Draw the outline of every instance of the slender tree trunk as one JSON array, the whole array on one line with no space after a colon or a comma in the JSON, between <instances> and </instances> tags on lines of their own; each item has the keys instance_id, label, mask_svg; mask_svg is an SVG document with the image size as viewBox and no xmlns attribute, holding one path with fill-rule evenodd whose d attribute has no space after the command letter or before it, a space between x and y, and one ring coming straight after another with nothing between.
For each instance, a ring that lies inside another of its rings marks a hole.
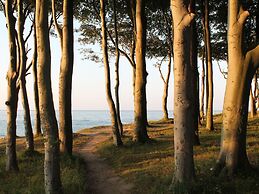
<instances>
[{"instance_id":1,"label":"slender tree trunk","mask_svg":"<svg viewBox=\"0 0 259 194\"><path fill-rule=\"evenodd\" d=\"M172 183L172 187L177 187L177 185L189 185L193 181L195 174L194 168L193 153L194 121L194 108L193 104L194 102L192 78L192 70L190 58L191 46L191 23L194 17L194 14L188 11L190 1L178 0L171 0L171 9L173 17L174 33L174 42L173 46L174 50L174 134L175 166L174 177Z\"/></svg>"},{"instance_id":2,"label":"slender tree trunk","mask_svg":"<svg viewBox=\"0 0 259 194\"><path fill-rule=\"evenodd\" d=\"M115 96L116 106L116 110L118 125L121 136L123 136L123 126L121 121L120 112L120 108L119 91L120 82L119 69L119 62L120 58L119 45L118 35L117 26L117 15L116 0L113 0L113 4L114 20L114 24L115 42L115 50L116 54L115 69L115 82L116 80L115 87Z\"/></svg>"},{"instance_id":3,"label":"slender tree trunk","mask_svg":"<svg viewBox=\"0 0 259 194\"><path fill-rule=\"evenodd\" d=\"M130 7L131 11L130 12L130 16L133 28L132 30L133 32L132 43L131 45L130 58L134 65L133 67L132 65L132 73L133 89L133 96L135 100L135 90L136 74L136 64L135 59L136 43L136 0L130 0Z\"/></svg>"},{"instance_id":4,"label":"slender tree trunk","mask_svg":"<svg viewBox=\"0 0 259 194\"><path fill-rule=\"evenodd\" d=\"M226 169L227 174L231 176L240 168L245 168L249 166L249 163L246 152L246 132L247 122L248 106L249 94L252 78L258 65L259 60L258 58L259 46L248 52L244 55L242 50L243 34L243 29L245 21L249 14L249 12L244 10L240 0L229 0L228 27L228 71L227 84L225 94L223 112L223 126L221 140L221 147L215 171L219 173L222 169Z\"/></svg>"},{"instance_id":5,"label":"slender tree trunk","mask_svg":"<svg viewBox=\"0 0 259 194\"><path fill-rule=\"evenodd\" d=\"M62 41L62 55L60 68L59 87L59 115L60 147L61 151L72 155L73 141L72 118L71 102L72 92L72 82L73 66L74 54L73 47L74 49L73 24L73 0L63 0L63 16Z\"/></svg>"},{"instance_id":6,"label":"slender tree trunk","mask_svg":"<svg viewBox=\"0 0 259 194\"><path fill-rule=\"evenodd\" d=\"M256 41L258 44L259 40L259 1L257 0L257 4L256 19Z\"/></svg>"},{"instance_id":7,"label":"slender tree trunk","mask_svg":"<svg viewBox=\"0 0 259 194\"><path fill-rule=\"evenodd\" d=\"M205 82L205 70L204 57L205 51L203 51L202 60L202 64L201 68L202 68L201 72L202 70L201 75L201 89L200 104L200 122L201 124L204 119L204 98Z\"/></svg>"},{"instance_id":8,"label":"slender tree trunk","mask_svg":"<svg viewBox=\"0 0 259 194\"><path fill-rule=\"evenodd\" d=\"M250 90L250 114L251 118L254 118L256 116L256 112L255 101L252 90L252 87Z\"/></svg>"},{"instance_id":9,"label":"slender tree trunk","mask_svg":"<svg viewBox=\"0 0 259 194\"><path fill-rule=\"evenodd\" d=\"M35 116L34 123L34 128L35 126L34 132L36 136L38 136L42 135L40 119L39 101L38 85L37 80L38 80L37 75L37 48L36 31L36 25L34 22L34 51L32 64L34 80L34 101L35 113L34 118Z\"/></svg>"},{"instance_id":10,"label":"slender tree trunk","mask_svg":"<svg viewBox=\"0 0 259 194\"><path fill-rule=\"evenodd\" d=\"M60 177L60 163L59 150L58 127L54 108L51 84L50 67L51 63L50 46L48 28L48 10L49 0L36 0L36 28L37 42L38 64L38 83L39 95L40 115L42 128L44 132L45 144L44 176L45 184L45 193L50 194L62 193L62 187Z\"/></svg>"},{"instance_id":11,"label":"slender tree trunk","mask_svg":"<svg viewBox=\"0 0 259 194\"><path fill-rule=\"evenodd\" d=\"M199 134L199 80L198 63L197 56L198 58L197 47L197 37L196 21L194 21L191 28L191 38L192 36L190 51L190 59L192 71L192 82L193 86L194 108L194 118L193 120L194 124L193 123L194 131L194 139L193 144L196 145L200 145ZM195 4L193 4L193 6L192 10L196 10L194 8Z\"/></svg>"},{"instance_id":12,"label":"slender tree trunk","mask_svg":"<svg viewBox=\"0 0 259 194\"><path fill-rule=\"evenodd\" d=\"M114 143L116 146L120 146L123 144L121 138L117 119L116 110L114 102L112 98L111 90L110 75L110 70L108 58L107 38L107 33L105 17L105 5L104 0L100 0L100 12L102 27L102 43L103 57L105 72L106 88L106 92L107 100L110 110L112 127L113 135L113 139Z\"/></svg>"},{"instance_id":13,"label":"slender tree trunk","mask_svg":"<svg viewBox=\"0 0 259 194\"><path fill-rule=\"evenodd\" d=\"M6 147L6 170L9 171L18 171L19 169L18 168L16 152L16 125L17 109L18 95L18 91L16 87L16 83L18 75L16 71L17 58L16 45L15 32L16 34L15 27L15 19L13 15L13 10L12 6L13 2L12 0L6 0L5 3L6 18L7 28L9 43L9 67L6 78L8 83L7 88L7 100L5 103L7 107L6 112L7 110L7 124Z\"/></svg>"},{"instance_id":14,"label":"slender tree trunk","mask_svg":"<svg viewBox=\"0 0 259 194\"><path fill-rule=\"evenodd\" d=\"M145 11L144 13L145 7L145 0L137 0L136 3L136 59L136 70L135 91L134 108L134 112L135 130L134 128L135 137L136 141L142 143L146 142L149 138L147 132L147 123L146 90L146 77L147 77L145 57L146 49L146 30Z\"/></svg>"},{"instance_id":15,"label":"slender tree trunk","mask_svg":"<svg viewBox=\"0 0 259 194\"><path fill-rule=\"evenodd\" d=\"M169 83L171 71L171 63L172 59L171 55L171 51L169 51L168 54L168 59L169 59L167 67L167 74L166 79L164 79L162 74L161 70L159 70L164 83L163 95L162 98L162 106L163 116L163 120L167 120L169 119L167 105L168 97L168 93Z\"/></svg>"},{"instance_id":16,"label":"slender tree trunk","mask_svg":"<svg viewBox=\"0 0 259 194\"><path fill-rule=\"evenodd\" d=\"M209 5L208 0L205 0L204 4L205 8L205 31L206 37L205 35L206 54L207 71L208 87L208 100L206 116L206 128L211 131L214 130L213 123L213 69L212 65L211 46L210 34L209 19Z\"/></svg>"},{"instance_id":17,"label":"slender tree trunk","mask_svg":"<svg viewBox=\"0 0 259 194\"><path fill-rule=\"evenodd\" d=\"M25 48L25 42L23 36L24 28L24 24L25 20L23 10L23 2L20 0L17 1L18 9L18 29L17 33L19 48L19 55L20 59L19 62L20 62L19 66L20 70L19 74L19 78L18 78L21 94L22 103L24 111L24 125L25 129L26 145L28 151L34 151L34 143L32 127L31 123L30 110L28 100L26 85L26 64L27 58Z\"/></svg>"},{"instance_id":18,"label":"slender tree trunk","mask_svg":"<svg viewBox=\"0 0 259 194\"><path fill-rule=\"evenodd\" d=\"M258 79L257 75L258 71L257 70L254 76L254 89L253 93L255 102L255 112L257 116L258 99Z\"/></svg>"}]
</instances>

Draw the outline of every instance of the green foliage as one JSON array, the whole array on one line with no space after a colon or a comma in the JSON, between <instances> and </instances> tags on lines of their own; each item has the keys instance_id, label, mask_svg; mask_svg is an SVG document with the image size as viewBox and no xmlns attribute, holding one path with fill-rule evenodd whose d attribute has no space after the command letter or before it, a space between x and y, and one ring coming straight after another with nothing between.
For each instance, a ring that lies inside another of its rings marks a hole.
<instances>
[{"instance_id":1,"label":"green foliage","mask_svg":"<svg viewBox=\"0 0 259 194\"><path fill-rule=\"evenodd\" d=\"M173 140L173 127L171 123L160 121L158 122L151 122L148 130L150 137L154 140L149 144L137 144L132 142L130 132L127 132L124 140L125 146L119 149L113 146L111 141L100 145L98 153L115 169L115 171L120 175L135 185L133 193L149 194L154 193L173 193L168 189L172 182L174 165ZM200 128L200 136L201 146L196 146L194 149L194 155L196 175L196 180L186 190L186 186L182 187L182 185L172 185L171 189L173 189L174 193L194 193L202 194L213 193L217 194L230 193L235 193L239 194L248 193L258 193L259 187L258 181L259 171L259 119L253 119L249 121L247 141L247 149L249 158L251 163L255 169L245 172L241 172L232 179L225 177L217 177L213 175L213 171L219 151L220 143L220 130L222 122L221 115L214 116L214 120L216 131L212 132L207 131L204 126Z\"/></svg>"}]
</instances>

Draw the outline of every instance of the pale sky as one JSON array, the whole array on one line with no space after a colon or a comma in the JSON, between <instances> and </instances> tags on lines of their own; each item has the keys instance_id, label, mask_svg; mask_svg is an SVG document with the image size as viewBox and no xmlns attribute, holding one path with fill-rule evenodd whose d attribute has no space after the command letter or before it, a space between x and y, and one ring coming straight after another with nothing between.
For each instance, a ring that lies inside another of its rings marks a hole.
<instances>
[{"instance_id":1,"label":"pale sky","mask_svg":"<svg viewBox=\"0 0 259 194\"><path fill-rule=\"evenodd\" d=\"M75 54L73 78L72 110L108 110L105 93L104 70L101 64L97 64L91 61L86 60L82 60L83 57L79 49L85 47L77 42L78 35L75 35ZM148 74L147 83L147 94L148 110L161 110L161 101L163 90L163 84L158 71L154 66L155 60L147 60L147 68ZM0 61L0 109L5 109L7 82L5 78L8 67L8 60L9 56L8 51L8 36L7 38L5 19L3 13L0 13L0 35L1 41L0 54L1 52ZM121 79L120 92L121 110L133 110L132 81L132 69L126 59L122 57L120 63L120 73ZM59 39L51 37L51 48L52 62L51 66L52 84L55 108L58 109L58 84L59 72L60 52ZM223 104L223 100L225 89L225 81L218 68L217 64L214 61L213 65L214 75L214 110L222 110ZM33 78L32 74L27 76L27 85L30 107L33 111L34 108L33 95L33 86L32 84ZM171 111L173 108L173 72L172 74L170 84L168 102L168 107ZM114 73L114 59L110 59L111 72ZM33 48L29 55L28 64L31 59L30 57L33 51ZM29 41L29 47L34 44L30 41ZM99 49L98 45L95 45L95 48ZM23 109L20 105L18 109ZM224 64L224 68L226 69L226 64ZM166 70L166 64L164 66Z\"/></svg>"}]
</instances>

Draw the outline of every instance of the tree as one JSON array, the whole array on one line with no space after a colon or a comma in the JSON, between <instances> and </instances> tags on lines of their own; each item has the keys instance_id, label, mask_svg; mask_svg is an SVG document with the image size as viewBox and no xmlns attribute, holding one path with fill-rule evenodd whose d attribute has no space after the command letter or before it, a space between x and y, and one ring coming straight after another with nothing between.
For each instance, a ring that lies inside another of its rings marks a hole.
<instances>
[{"instance_id":1,"label":"tree","mask_svg":"<svg viewBox=\"0 0 259 194\"><path fill-rule=\"evenodd\" d=\"M62 54L60 67L59 86L59 125L60 147L61 151L72 155L73 140L72 121L71 103L72 89L73 60L74 58L73 44L74 40L73 35L73 8L74 0L63 0L63 28L57 22L55 10L55 1L53 0L52 3L52 10L54 23L58 33L60 40Z\"/></svg>"},{"instance_id":2,"label":"tree","mask_svg":"<svg viewBox=\"0 0 259 194\"><path fill-rule=\"evenodd\" d=\"M245 22L249 14L240 0L229 0L228 33L228 72L227 83L224 100L223 115L223 123L220 152L215 170L216 173L220 173L223 169L230 176L237 172L238 169L250 167L247 156L246 149L246 132L247 126L248 104L251 82L255 72L258 67L259 63L258 55L259 51L259 46L257 45L245 53L242 47L244 40L243 34Z\"/></svg>"},{"instance_id":3,"label":"tree","mask_svg":"<svg viewBox=\"0 0 259 194\"><path fill-rule=\"evenodd\" d=\"M150 33L149 34L147 46L147 53L148 57L153 58L158 58L162 57L162 61L158 63L154 66L158 68L160 76L163 82L163 91L162 102L163 120L167 120L169 119L167 106L168 98L169 81L170 81L172 61L173 56L172 39L172 32L171 21L172 19L170 10L166 4L166 3L160 8L155 5L156 9L158 9L157 13L157 17L149 18L148 23L149 21L148 27L154 29L149 29ZM167 70L166 75L163 75L162 68L162 66L163 62L167 59L168 61L167 66ZM161 15L159 14L161 11ZM151 15L153 14L148 14Z\"/></svg>"},{"instance_id":4,"label":"tree","mask_svg":"<svg viewBox=\"0 0 259 194\"><path fill-rule=\"evenodd\" d=\"M8 83L7 88L7 100L5 103L7 107L7 126L6 149L6 154L7 158L6 165L6 171L18 171L18 168L16 152L16 122L17 112L18 94L18 90L16 86L16 82L18 77L17 66L16 68L17 63L17 59L16 42L15 18L13 15L13 10L14 10L13 6L15 6L13 0L5 0L5 11L7 27L9 43L9 67L6 78Z\"/></svg>"},{"instance_id":5,"label":"tree","mask_svg":"<svg viewBox=\"0 0 259 194\"><path fill-rule=\"evenodd\" d=\"M38 59L37 52L37 41L36 32L35 15L34 18L34 50L32 64L34 80L34 99L35 113L34 128L35 126L34 132L36 136L42 135L40 119L39 101L38 83L37 70L38 69L37 64L37 57Z\"/></svg>"},{"instance_id":6,"label":"tree","mask_svg":"<svg viewBox=\"0 0 259 194\"><path fill-rule=\"evenodd\" d=\"M123 126L121 121L120 112L120 108L119 91L120 80L119 71L119 62L120 58L119 43L118 35L117 22L117 15L116 0L113 0L113 11L114 25L115 43L115 51L116 55L115 64L115 82L116 80L115 87L115 93L116 111L117 119L119 130L122 137L123 134Z\"/></svg>"},{"instance_id":7,"label":"tree","mask_svg":"<svg viewBox=\"0 0 259 194\"><path fill-rule=\"evenodd\" d=\"M193 94L193 109L194 113L193 124L194 136L193 145L200 145L199 134L199 88L199 81L198 62L198 57L197 46L198 42L197 37L198 39L197 30L197 25L196 21L193 21L191 28L191 37L192 37L190 45L190 60L192 72L192 77L191 75L193 87L192 88L193 91L191 91ZM194 13L195 9L195 3L191 3L191 9Z\"/></svg>"},{"instance_id":8,"label":"tree","mask_svg":"<svg viewBox=\"0 0 259 194\"><path fill-rule=\"evenodd\" d=\"M194 101L194 96L193 92L192 75L192 70L190 58L191 53L191 25L194 15L191 10L188 9L188 7L192 7L190 3L192 3L191 1L177 0L171 0L171 9L173 17L174 35L174 40L173 44L174 52L174 133L175 167L174 176L172 186L173 187L180 185L189 185L193 181L195 172L194 172L193 149L194 125L193 127L194 111L193 103Z\"/></svg>"},{"instance_id":9,"label":"tree","mask_svg":"<svg viewBox=\"0 0 259 194\"><path fill-rule=\"evenodd\" d=\"M203 15L204 36L205 51L206 69L206 75L207 91L206 89L207 96L206 100L207 104L206 109L206 128L211 131L214 130L213 125L213 69L212 64L211 45L211 39L209 21L209 5L208 0L204 0L203 2L204 4L202 9Z\"/></svg>"},{"instance_id":10,"label":"tree","mask_svg":"<svg viewBox=\"0 0 259 194\"><path fill-rule=\"evenodd\" d=\"M116 110L114 102L112 98L110 82L110 71L108 58L107 39L107 32L105 16L105 5L104 0L100 0L100 12L101 20L102 26L101 24L102 30L102 43L103 59L105 71L106 90L106 94L107 100L110 110L112 127L113 137L114 144L117 146L121 146L123 144L121 138L117 119Z\"/></svg>"},{"instance_id":11,"label":"tree","mask_svg":"<svg viewBox=\"0 0 259 194\"><path fill-rule=\"evenodd\" d=\"M201 88L200 103L200 124L202 124L202 122L204 119L204 98L205 82L205 70L204 55L204 51L202 54L202 59L201 74Z\"/></svg>"},{"instance_id":12,"label":"tree","mask_svg":"<svg viewBox=\"0 0 259 194\"><path fill-rule=\"evenodd\" d=\"M40 116L42 128L44 132L45 144L44 174L45 186L45 193L62 193L62 189L60 177L60 167L58 130L57 120L56 119L53 101L52 91L51 87L50 68L51 63L50 48L48 25L48 0L36 0L36 21L35 19L36 26L37 44L38 66L38 82L39 96Z\"/></svg>"},{"instance_id":13,"label":"tree","mask_svg":"<svg viewBox=\"0 0 259 194\"><path fill-rule=\"evenodd\" d=\"M18 51L19 61L18 59L19 75L17 82L18 81L21 93L23 109L24 109L24 122L25 130L26 142L27 150L30 151L34 151L34 143L33 134L30 115L30 111L27 93L26 84L26 77L27 69L26 65L27 59L25 46L27 39L25 41L23 37L25 21L28 13L28 10L27 6L24 10L23 5L25 3L21 0L17 0L18 17L17 24L18 28L17 33Z\"/></svg>"},{"instance_id":14,"label":"tree","mask_svg":"<svg viewBox=\"0 0 259 194\"><path fill-rule=\"evenodd\" d=\"M145 0L136 0L136 51L135 49L136 57L136 70L135 87L134 110L134 121L135 127L134 132L135 138L137 142L145 143L149 138L147 132L146 126L147 122L146 91L146 76L147 78L146 65L145 57L146 49L146 31L145 8Z\"/></svg>"}]
</instances>

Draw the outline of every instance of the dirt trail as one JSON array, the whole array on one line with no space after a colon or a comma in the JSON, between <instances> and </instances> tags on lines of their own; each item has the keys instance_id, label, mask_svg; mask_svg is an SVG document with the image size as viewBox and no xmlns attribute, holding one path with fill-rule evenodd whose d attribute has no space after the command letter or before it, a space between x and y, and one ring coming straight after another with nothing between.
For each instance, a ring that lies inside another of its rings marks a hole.
<instances>
[{"instance_id":1,"label":"dirt trail","mask_svg":"<svg viewBox=\"0 0 259 194\"><path fill-rule=\"evenodd\" d=\"M87 185L89 189L87 193L94 194L129 194L134 185L125 182L122 178L115 174L115 173L107 163L105 163L103 159L99 157L96 152L97 148L96 147L98 144L107 140L111 137L110 131L112 130L108 127L103 127L105 128L96 129L96 131L86 132L82 133L90 136L89 142L76 151L86 162L87 174Z\"/></svg>"}]
</instances>

